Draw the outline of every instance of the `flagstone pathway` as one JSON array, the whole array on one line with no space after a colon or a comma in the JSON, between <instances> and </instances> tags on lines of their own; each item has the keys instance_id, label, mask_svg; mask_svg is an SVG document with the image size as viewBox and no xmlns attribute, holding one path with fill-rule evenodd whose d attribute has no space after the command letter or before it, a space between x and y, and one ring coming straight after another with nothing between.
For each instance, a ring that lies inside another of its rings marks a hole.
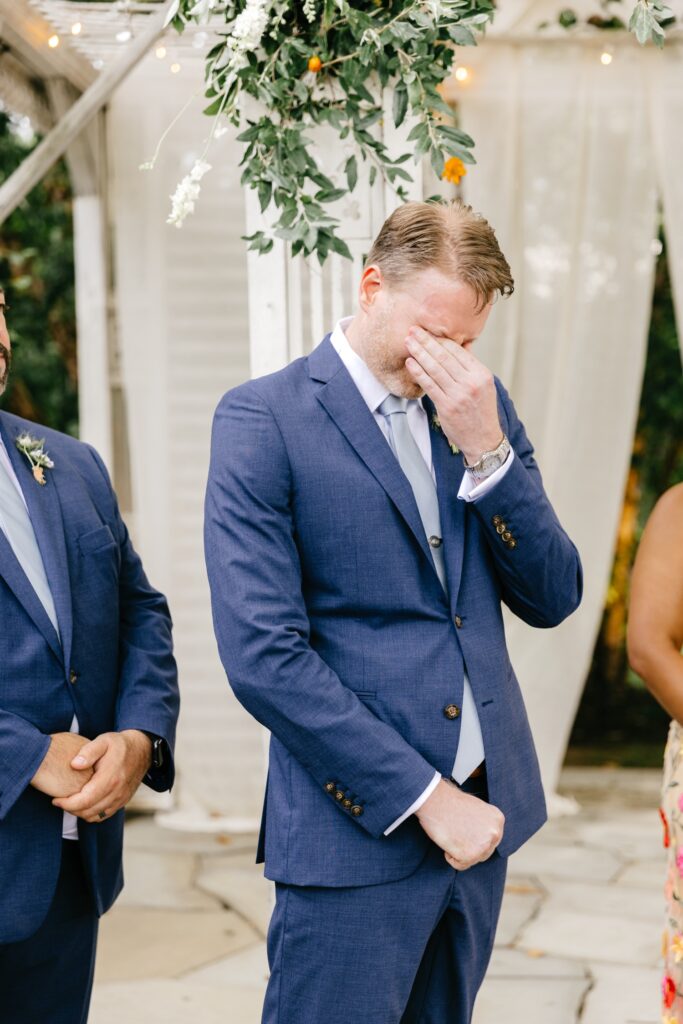
<instances>
[{"instance_id":1,"label":"flagstone pathway","mask_svg":"<svg viewBox=\"0 0 683 1024\"><path fill-rule=\"evenodd\" d=\"M563 773L562 791L580 800L580 814L554 820L511 860L504 903L493 959L475 1011L475 1024L659 1024L660 951L663 913L664 856L658 814L659 773L645 770L568 769ZM264 939L270 910L270 888L253 862L255 838L186 834L159 828L150 817L139 816L126 825L125 891L101 926L95 986L89 1024L258 1024L267 971Z\"/></svg>"}]
</instances>

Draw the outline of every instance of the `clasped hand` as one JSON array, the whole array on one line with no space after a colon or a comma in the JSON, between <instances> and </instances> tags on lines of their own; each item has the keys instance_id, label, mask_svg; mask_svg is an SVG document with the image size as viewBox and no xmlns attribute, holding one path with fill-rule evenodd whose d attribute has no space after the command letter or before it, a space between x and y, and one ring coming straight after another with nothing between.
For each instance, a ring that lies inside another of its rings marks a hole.
<instances>
[{"instance_id":1,"label":"clasped hand","mask_svg":"<svg viewBox=\"0 0 683 1024\"><path fill-rule=\"evenodd\" d=\"M89 822L97 822L117 812L129 802L149 769L151 761L151 741L145 733L132 729L119 732L104 733L92 740L73 733L59 733L52 735L49 749L31 784L53 798L52 804Z\"/></svg>"},{"instance_id":2,"label":"clasped hand","mask_svg":"<svg viewBox=\"0 0 683 1024\"><path fill-rule=\"evenodd\" d=\"M489 858L502 840L505 819L503 814L498 808L462 791L453 783L442 779L416 814L421 826L427 834L444 852L445 858L453 868L464 870Z\"/></svg>"}]
</instances>

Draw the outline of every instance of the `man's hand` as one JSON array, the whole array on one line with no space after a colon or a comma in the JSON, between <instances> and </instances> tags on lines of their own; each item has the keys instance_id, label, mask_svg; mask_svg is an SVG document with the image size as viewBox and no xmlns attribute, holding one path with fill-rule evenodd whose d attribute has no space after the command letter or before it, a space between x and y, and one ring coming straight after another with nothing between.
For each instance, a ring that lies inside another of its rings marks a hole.
<instances>
[{"instance_id":1,"label":"man's hand","mask_svg":"<svg viewBox=\"0 0 683 1024\"><path fill-rule=\"evenodd\" d=\"M499 419L494 374L469 351L450 339L438 340L422 328L413 326L405 340L410 355L405 364L408 371L435 404L441 425L450 442L456 444L464 455L468 465L474 465L484 452L495 449L501 441L503 433Z\"/></svg>"},{"instance_id":2,"label":"man's hand","mask_svg":"<svg viewBox=\"0 0 683 1024\"><path fill-rule=\"evenodd\" d=\"M78 773L91 772L92 777L77 794L69 798L53 800L53 804L89 822L97 822L109 817L128 803L134 794L151 764L152 742L146 734L137 729L102 734L84 746L70 764Z\"/></svg>"},{"instance_id":3,"label":"man's hand","mask_svg":"<svg viewBox=\"0 0 683 1024\"><path fill-rule=\"evenodd\" d=\"M52 797L70 797L79 792L93 774L92 769L78 771L71 766L72 759L90 742L86 737L73 733L65 732L53 734L46 756L31 781L33 787Z\"/></svg>"},{"instance_id":4,"label":"man's hand","mask_svg":"<svg viewBox=\"0 0 683 1024\"><path fill-rule=\"evenodd\" d=\"M502 839L504 826L504 816L498 808L462 791L455 785L443 779L416 813L421 826L430 838L442 849L449 864L460 871L489 858Z\"/></svg>"}]
</instances>

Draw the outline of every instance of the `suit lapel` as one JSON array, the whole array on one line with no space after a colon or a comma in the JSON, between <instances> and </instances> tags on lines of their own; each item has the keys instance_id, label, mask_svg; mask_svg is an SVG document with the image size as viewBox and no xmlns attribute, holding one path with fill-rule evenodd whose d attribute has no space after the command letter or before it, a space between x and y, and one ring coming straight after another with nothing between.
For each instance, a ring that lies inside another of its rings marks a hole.
<instances>
[{"instance_id":1,"label":"suit lapel","mask_svg":"<svg viewBox=\"0 0 683 1024\"><path fill-rule=\"evenodd\" d=\"M46 484L42 486L34 480L28 460L16 449L15 438L0 415L0 432L26 501L29 513L54 602L61 638L61 647L45 610L3 536L4 546L9 550L16 565L14 576L15 585L17 569L24 581L21 589L27 588L31 596L30 603L37 605L42 614L37 618L8 579L8 582L43 632L45 621L49 627L48 641L65 665L69 666L72 637L72 612L71 593L63 519L55 476L60 472L58 461L54 469L45 471ZM24 428L35 435L37 428L27 420Z\"/></svg>"},{"instance_id":2,"label":"suit lapel","mask_svg":"<svg viewBox=\"0 0 683 1024\"><path fill-rule=\"evenodd\" d=\"M317 392L317 398L360 457L381 485L406 522L431 566L439 591L443 594L411 486L376 421L327 335L309 357L309 371L312 377L325 383Z\"/></svg>"},{"instance_id":3,"label":"suit lapel","mask_svg":"<svg viewBox=\"0 0 683 1024\"><path fill-rule=\"evenodd\" d=\"M432 416L436 411L433 402L426 394L421 401L429 417L432 457L436 480L441 526L444 543L444 557L451 604L454 605L458 594L462 572L466 524L466 502L457 497L464 473L463 457L454 455L447 438L441 429L432 426Z\"/></svg>"}]
</instances>

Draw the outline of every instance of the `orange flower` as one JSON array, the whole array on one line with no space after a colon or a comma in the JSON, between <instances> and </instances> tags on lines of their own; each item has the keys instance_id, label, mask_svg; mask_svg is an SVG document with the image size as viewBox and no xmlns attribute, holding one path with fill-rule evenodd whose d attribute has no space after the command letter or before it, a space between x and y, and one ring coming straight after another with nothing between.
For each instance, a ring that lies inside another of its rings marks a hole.
<instances>
[{"instance_id":1,"label":"orange flower","mask_svg":"<svg viewBox=\"0 0 683 1024\"><path fill-rule=\"evenodd\" d=\"M667 818L665 813L663 809L659 807L659 812L663 825L664 829L663 844L665 848L669 848L670 844L670 837L669 826Z\"/></svg>"},{"instance_id":2,"label":"orange flower","mask_svg":"<svg viewBox=\"0 0 683 1024\"><path fill-rule=\"evenodd\" d=\"M308 69L310 72L317 73L321 70L322 66L322 62L319 56L315 55L310 57L308 61Z\"/></svg>"},{"instance_id":3,"label":"orange flower","mask_svg":"<svg viewBox=\"0 0 683 1024\"><path fill-rule=\"evenodd\" d=\"M676 987L672 978L668 976L665 976L662 983L662 994L664 1005L667 1009L671 1008L676 997Z\"/></svg>"},{"instance_id":4,"label":"orange flower","mask_svg":"<svg viewBox=\"0 0 683 1024\"><path fill-rule=\"evenodd\" d=\"M463 177L467 174L467 170L462 160L456 157L451 157L445 162L442 174L442 179L446 180L453 184L458 185Z\"/></svg>"},{"instance_id":5,"label":"orange flower","mask_svg":"<svg viewBox=\"0 0 683 1024\"><path fill-rule=\"evenodd\" d=\"M680 963L683 959L683 935L679 934L675 934L671 943L671 951L674 957L675 963Z\"/></svg>"}]
</instances>

